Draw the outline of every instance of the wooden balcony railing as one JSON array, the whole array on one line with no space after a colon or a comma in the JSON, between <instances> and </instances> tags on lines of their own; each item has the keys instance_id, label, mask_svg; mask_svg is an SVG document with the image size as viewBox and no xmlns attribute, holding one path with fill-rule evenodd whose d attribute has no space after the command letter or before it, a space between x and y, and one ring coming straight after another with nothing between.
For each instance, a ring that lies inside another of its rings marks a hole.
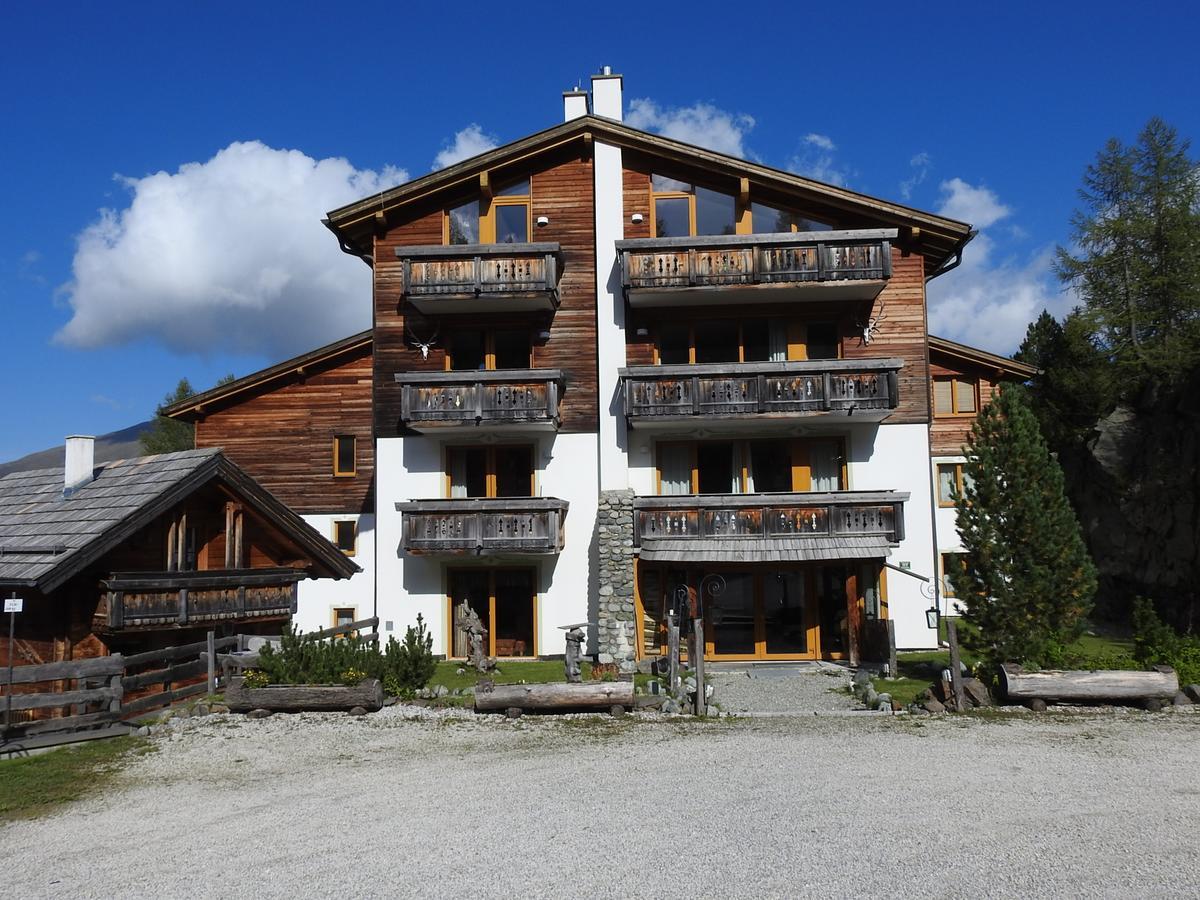
<instances>
[{"instance_id":1,"label":"wooden balcony railing","mask_svg":"<svg viewBox=\"0 0 1200 900\"><path fill-rule=\"evenodd\" d=\"M891 276L891 243L898 236L895 229L635 239L615 242L621 258L623 283L632 306L733 302L741 298L744 290L785 286L822 285L828 298L874 299ZM756 301L792 299L788 294L776 296L761 291L753 295ZM696 288L721 289L700 295Z\"/></svg>"},{"instance_id":2,"label":"wooden balcony railing","mask_svg":"<svg viewBox=\"0 0 1200 900\"><path fill-rule=\"evenodd\" d=\"M817 537L878 537L897 544L904 536L903 506L909 494L886 491L876 492L791 493L699 495L640 497L635 499L635 546L646 546L662 540L731 539L745 541Z\"/></svg>"},{"instance_id":3,"label":"wooden balcony railing","mask_svg":"<svg viewBox=\"0 0 1200 900\"><path fill-rule=\"evenodd\" d=\"M402 289L405 299L419 310L433 314L469 312L531 310L554 310L558 304L558 290L560 247L556 242L484 245L416 246L397 247L395 252L402 264Z\"/></svg>"},{"instance_id":4,"label":"wooden balcony railing","mask_svg":"<svg viewBox=\"0 0 1200 900\"><path fill-rule=\"evenodd\" d=\"M898 358L853 360L821 360L768 363L742 363L629 367L620 370L624 394L624 411L631 424L695 419L699 417L729 418L810 415L834 412L879 419L898 404L898 374L903 362Z\"/></svg>"},{"instance_id":5,"label":"wooden balcony railing","mask_svg":"<svg viewBox=\"0 0 1200 900\"><path fill-rule=\"evenodd\" d=\"M490 498L482 499L422 500L397 503L395 508L402 513L402 547L407 553L437 555L558 554L564 547L563 527L569 503L555 498Z\"/></svg>"},{"instance_id":6,"label":"wooden balcony railing","mask_svg":"<svg viewBox=\"0 0 1200 900\"><path fill-rule=\"evenodd\" d=\"M150 626L184 625L220 621L231 621L272 616L288 616L296 613L296 583L307 576L303 570L288 568L257 568L175 572L136 572L114 573L102 582L107 592L102 625L109 630Z\"/></svg>"},{"instance_id":7,"label":"wooden balcony railing","mask_svg":"<svg viewBox=\"0 0 1200 900\"><path fill-rule=\"evenodd\" d=\"M559 423L559 397L564 384L563 373L555 369L425 372L396 373L395 381L402 385L401 418L405 425L414 429L460 425L493 426L527 425L555 429Z\"/></svg>"}]
</instances>

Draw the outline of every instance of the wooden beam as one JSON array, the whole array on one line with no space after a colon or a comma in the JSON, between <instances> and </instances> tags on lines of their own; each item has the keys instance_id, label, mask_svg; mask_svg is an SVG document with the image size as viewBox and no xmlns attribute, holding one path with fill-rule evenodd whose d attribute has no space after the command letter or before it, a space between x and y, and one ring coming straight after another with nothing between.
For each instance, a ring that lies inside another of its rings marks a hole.
<instances>
[{"instance_id":1,"label":"wooden beam","mask_svg":"<svg viewBox=\"0 0 1200 900\"><path fill-rule=\"evenodd\" d=\"M489 199L494 195L490 181L490 173L486 170L479 172L479 185L482 196Z\"/></svg>"},{"instance_id":2,"label":"wooden beam","mask_svg":"<svg viewBox=\"0 0 1200 900\"><path fill-rule=\"evenodd\" d=\"M234 552L233 547L234 525L234 504L230 502L226 502L225 507L225 537L224 568L229 569L234 568Z\"/></svg>"},{"instance_id":3,"label":"wooden beam","mask_svg":"<svg viewBox=\"0 0 1200 900\"><path fill-rule=\"evenodd\" d=\"M244 567L243 526L244 513L240 508L235 511L234 526L234 564L233 568L240 569Z\"/></svg>"}]
</instances>

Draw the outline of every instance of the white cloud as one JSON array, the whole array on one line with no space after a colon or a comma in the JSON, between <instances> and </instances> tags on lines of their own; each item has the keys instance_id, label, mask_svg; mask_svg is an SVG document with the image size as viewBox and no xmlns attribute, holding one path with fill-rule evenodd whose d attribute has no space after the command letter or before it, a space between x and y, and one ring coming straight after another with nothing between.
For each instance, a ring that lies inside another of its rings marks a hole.
<instances>
[{"instance_id":1,"label":"white cloud","mask_svg":"<svg viewBox=\"0 0 1200 900\"><path fill-rule=\"evenodd\" d=\"M261 353L276 358L309 349L370 325L371 273L361 261L342 253L321 220L329 210L408 180L405 171L387 167L381 172L357 170L344 158L315 160L297 150L275 149L253 141L233 143L207 161L184 164L176 173L160 172L140 178L117 178L131 194L127 208L100 210L99 218L78 236L71 281L60 289L74 315L55 337L59 342L80 347L115 345L142 339L157 340L177 351Z\"/></svg>"},{"instance_id":2,"label":"white cloud","mask_svg":"<svg viewBox=\"0 0 1200 900\"><path fill-rule=\"evenodd\" d=\"M731 113L703 102L686 107L671 108L661 107L653 100L646 98L635 98L630 101L625 121L632 127L647 131L654 131L673 139L737 157L747 158L748 154L745 145L745 137L755 124L754 117L740 113Z\"/></svg>"},{"instance_id":3,"label":"white cloud","mask_svg":"<svg viewBox=\"0 0 1200 900\"><path fill-rule=\"evenodd\" d=\"M938 211L940 215L968 223L979 229L986 228L1011 214L1010 208L1001 203L995 193L986 187L976 187L959 178L953 178L939 185L943 196L941 207Z\"/></svg>"},{"instance_id":4,"label":"white cloud","mask_svg":"<svg viewBox=\"0 0 1200 900\"><path fill-rule=\"evenodd\" d=\"M1064 291L1052 269L1054 254L1053 247L1042 247L1031 253L1002 253L1002 247L986 229L1009 216L1011 211L990 189L974 187L957 177L941 185L945 197L940 213L975 224L981 231L965 248L962 265L928 283L928 301L931 333L1006 355L1015 351L1023 339L1028 326L1045 308L1060 319L1078 303L1072 291ZM998 228L1001 239L1013 240L1019 225Z\"/></svg>"},{"instance_id":5,"label":"white cloud","mask_svg":"<svg viewBox=\"0 0 1200 900\"><path fill-rule=\"evenodd\" d=\"M901 182L900 187L901 196L906 201L910 199L914 189L925 181L933 161L929 153L921 152L910 158L910 167L913 171L911 176Z\"/></svg>"},{"instance_id":6,"label":"white cloud","mask_svg":"<svg viewBox=\"0 0 1200 900\"><path fill-rule=\"evenodd\" d=\"M832 139L826 135L815 133L808 133L803 139L804 143L828 152L832 152L836 150L836 146Z\"/></svg>"},{"instance_id":7,"label":"white cloud","mask_svg":"<svg viewBox=\"0 0 1200 900\"><path fill-rule=\"evenodd\" d=\"M827 136L811 133L802 138L802 148L788 159L786 168L795 173L817 181L836 186L846 186L854 173L837 161L834 152L837 146Z\"/></svg>"},{"instance_id":8,"label":"white cloud","mask_svg":"<svg viewBox=\"0 0 1200 900\"><path fill-rule=\"evenodd\" d=\"M472 123L456 133L452 142L447 143L436 156L433 162L434 170L442 169L495 148L499 144L494 137L484 132L480 125Z\"/></svg>"}]
</instances>

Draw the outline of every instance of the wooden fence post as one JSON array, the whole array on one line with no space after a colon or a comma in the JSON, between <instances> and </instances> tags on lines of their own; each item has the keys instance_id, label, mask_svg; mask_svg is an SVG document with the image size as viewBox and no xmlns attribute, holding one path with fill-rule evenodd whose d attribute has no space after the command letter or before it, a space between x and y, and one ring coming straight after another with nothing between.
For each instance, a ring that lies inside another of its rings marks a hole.
<instances>
[{"instance_id":1,"label":"wooden fence post","mask_svg":"<svg viewBox=\"0 0 1200 900\"><path fill-rule=\"evenodd\" d=\"M695 654L694 664L696 683L696 695L694 709L696 716L706 716L705 682L704 675L704 633L703 618L699 617L693 620L693 627Z\"/></svg>"},{"instance_id":2,"label":"wooden fence post","mask_svg":"<svg viewBox=\"0 0 1200 900\"><path fill-rule=\"evenodd\" d=\"M675 611L668 611L668 661L669 693L674 699L679 700L678 684L679 680L680 650L680 640L679 627L675 620Z\"/></svg>"},{"instance_id":3,"label":"wooden fence post","mask_svg":"<svg viewBox=\"0 0 1200 900\"><path fill-rule=\"evenodd\" d=\"M961 712L964 708L964 694L956 623L952 617L945 618L950 652L951 684L955 702L955 710Z\"/></svg>"},{"instance_id":4,"label":"wooden fence post","mask_svg":"<svg viewBox=\"0 0 1200 900\"><path fill-rule=\"evenodd\" d=\"M888 654L889 678L899 678L894 619L885 620L886 626L888 646Z\"/></svg>"},{"instance_id":5,"label":"wooden fence post","mask_svg":"<svg viewBox=\"0 0 1200 900\"><path fill-rule=\"evenodd\" d=\"M208 694L211 695L216 692L216 669L215 632L210 629L207 633L207 682Z\"/></svg>"},{"instance_id":6,"label":"wooden fence post","mask_svg":"<svg viewBox=\"0 0 1200 900\"><path fill-rule=\"evenodd\" d=\"M122 671L111 676L109 680L109 686L114 691L114 695L109 702L109 711L119 717L122 708L124 688L123 687L123 679L125 672L124 666L122 664ZM119 654L114 654L114 661L121 662L123 657Z\"/></svg>"}]
</instances>

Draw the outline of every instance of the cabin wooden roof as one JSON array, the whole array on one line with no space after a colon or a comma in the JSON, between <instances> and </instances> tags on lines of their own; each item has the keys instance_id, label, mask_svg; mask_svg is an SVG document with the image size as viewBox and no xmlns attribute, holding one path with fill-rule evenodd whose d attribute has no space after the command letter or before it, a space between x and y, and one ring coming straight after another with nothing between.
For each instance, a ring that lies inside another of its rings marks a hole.
<instances>
[{"instance_id":1,"label":"cabin wooden roof","mask_svg":"<svg viewBox=\"0 0 1200 900\"><path fill-rule=\"evenodd\" d=\"M337 237L345 250L370 262L373 234L388 225L394 211L479 182L480 173L527 170L531 158L575 142L587 143L594 139L734 179L748 178L752 197L755 184L792 197L798 205L810 203L851 213L874 222L877 226L902 228L901 247L919 252L928 259L927 272L933 273L957 254L973 235L969 224L746 160L640 130L614 120L589 114L563 123L329 212L325 223Z\"/></svg>"},{"instance_id":2,"label":"cabin wooden roof","mask_svg":"<svg viewBox=\"0 0 1200 900\"><path fill-rule=\"evenodd\" d=\"M315 576L348 577L360 569L332 544L215 449L202 449L121 460L96 466L93 480L63 497L64 474L62 467L12 473L0 479L0 587L30 587L45 593L53 590L203 486L218 480L227 485L259 514L312 556Z\"/></svg>"},{"instance_id":3,"label":"cabin wooden roof","mask_svg":"<svg viewBox=\"0 0 1200 900\"><path fill-rule=\"evenodd\" d=\"M944 354L959 361L986 368L1002 376L1025 380L1033 377L1040 372L1036 367L1016 360L943 338L929 335L929 347L932 354Z\"/></svg>"}]
</instances>

